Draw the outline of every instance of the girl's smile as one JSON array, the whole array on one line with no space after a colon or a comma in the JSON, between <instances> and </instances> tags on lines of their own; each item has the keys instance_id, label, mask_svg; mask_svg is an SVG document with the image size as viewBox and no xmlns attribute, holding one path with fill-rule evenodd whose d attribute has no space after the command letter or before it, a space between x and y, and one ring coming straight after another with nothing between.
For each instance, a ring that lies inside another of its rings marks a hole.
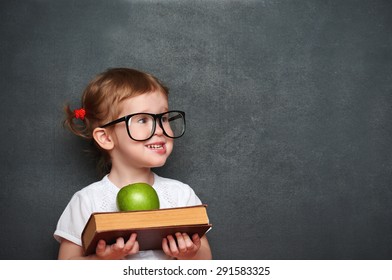
<instances>
[{"instance_id":1,"label":"girl's smile","mask_svg":"<svg viewBox=\"0 0 392 280\"><path fill-rule=\"evenodd\" d=\"M164 142L153 142L155 143L150 143L144 146L149 149L149 150L158 154L166 154L166 143Z\"/></svg>"}]
</instances>

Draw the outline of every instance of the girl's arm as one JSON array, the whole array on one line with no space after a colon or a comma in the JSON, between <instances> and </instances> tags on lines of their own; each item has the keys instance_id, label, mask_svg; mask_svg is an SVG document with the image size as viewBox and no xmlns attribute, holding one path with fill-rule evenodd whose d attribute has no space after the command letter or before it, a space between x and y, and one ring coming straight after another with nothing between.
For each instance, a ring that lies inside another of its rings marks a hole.
<instances>
[{"instance_id":1,"label":"girl's arm","mask_svg":"<svg viewBox=\"0 0 392 280\"><path fill-rule=\"evenodd\" d=\"M92 257L96 255L94 255L84 256L82 247L76 244L65 239L62 239L60 246L58 257L59 260L72 259L95 259Z\"/></svg>"}]
</instances>

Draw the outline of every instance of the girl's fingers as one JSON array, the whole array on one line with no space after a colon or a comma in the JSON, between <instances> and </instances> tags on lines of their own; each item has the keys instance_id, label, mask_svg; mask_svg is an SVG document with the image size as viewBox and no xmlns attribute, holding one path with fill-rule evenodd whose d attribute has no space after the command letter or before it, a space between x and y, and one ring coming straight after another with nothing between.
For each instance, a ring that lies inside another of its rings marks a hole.
<instances>
[{"instance_id":1,"label":"girl's fingers","mask_svg":"<svg viewBox=\"0 0 392 280\"><path fill-rule=\"evenodd\" d=\"M192 237L193 244L198 248L200 248L201 244L201 240L198 234L194 234Z\"/></svg>"},{"instance_id":2,"label":"girl's fingers","mask_svg":"<svg viewBox=\"0 0 392 280\"><path fill-rule=\"evenodd\" d=\"M130 236L129 240L126 243L124 247L124 251L130 251L134 246L137 241L136 242L137 235L136 233L132 233Z\"/></svg>"},{"instance_id":3,"label":"girl's fingers","mask_svg":"<svg viewBox=\"0 0 392 280\"><path fill-rule=\"evenodd\" d=\"M97 255L101 255L105 252L106 246L106 242L103 240L99 240L99 241L96 248L96 253Z\"/></svg>"},{"instance_id":4,"label":"girl's fingers","mask_svg":"<svg viewBox=\"0 0 392 280\"><path fill-rule=\"evenodd\" d=\"M162 243L162 249L165 253L165 254L169 256L176 257L191 255L199 249L201 245L201 241L199 236L195 233L191 238L188 234L184 233L176 233L175 236L169 235L165 238L163 238Z\"/></svg>"},{"instance_id":5,"label":"girl's fingers","mask_svg":"<svg viewBox=\"0 0 392 280\"><path fill-rule=\"evenodd\" d=\"M116 243L115 242L112 246L111 244L111 247L113 250L118 252L119 251L123 249L124 247L124 239L122 237L118 237L120 238L117 238Z\"/></svg>"},{"instance_id":6,"label":"girl's fingers","mask_svg":"<svg viewBox=\"0 0 392 280\"><path fill-rule=\"evenodd\" d=\"M130 252L129 250L129 254L135 254L139 252L139 245L138 241L135 241L135 242L131 250Z\"/></svg>"},{"instance_id":7,"label":"girl's fingers","mask_svg":"<svg viewBox=\"0 0 392 280\"><path fill-rule=\"evenodd\" d=\"M170 251L172 256L175 256L179 254L179 251L177 246L176 241L172 235L171 235L167 236L167 238L169 247L169 251Z\"/></svg>"},{"instance_id":8,"label":"girl's fingers","mask_svg":"<svg viewBox=\"0 0 392 280\"><path fill-rule=\"evenodd\" d=\"M180 233L176 233L175 236L176 236L177 244L176 243L178 250L181 252L179 253L183 253L187 251L187 245L183 235Z\"/></svg>"},{"instance_id":9,"label":"girl's fingers","mask_svg":"<svg viewBox=\"0 0 392 280\"><path fill-rule=\"evenodd\" d=\"M194 249L195 245L193 241L191 239L188 234L184 233L182 234L183 236L183 240L184 238L185 244L187 249L190 250Z\"/></svg>"}]
</instances>

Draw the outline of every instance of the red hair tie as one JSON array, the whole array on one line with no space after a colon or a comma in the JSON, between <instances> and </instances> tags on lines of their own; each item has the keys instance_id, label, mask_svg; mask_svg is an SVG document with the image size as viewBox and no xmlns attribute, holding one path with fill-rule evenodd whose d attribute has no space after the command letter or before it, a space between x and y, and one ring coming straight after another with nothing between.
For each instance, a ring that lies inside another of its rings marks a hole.
<instances>
[{"instance_id":1,"label":"red hair tie","mask_svg":"<svg viewBox=\"0 0 392 280\"><path fill-rule=\"evenodd\" d=\"M82 120L84 120L86 113L85 109L83 108L79 109L74 110L74 112L75 118Z\"/></svg>"}]
</instances>

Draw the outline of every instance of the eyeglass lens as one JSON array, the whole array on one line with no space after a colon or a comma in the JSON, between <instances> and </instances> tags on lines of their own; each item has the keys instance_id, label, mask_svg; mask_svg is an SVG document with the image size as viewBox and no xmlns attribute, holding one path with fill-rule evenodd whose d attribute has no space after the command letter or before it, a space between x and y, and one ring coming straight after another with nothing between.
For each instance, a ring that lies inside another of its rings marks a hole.
<instances>
[{"instance_id":1,"label":"eyeglass lens","mask_svg":"<svg viewBox=\"0 0 392 280\"><path fill-rule=\"evenodd\" d=\"M133 116L128 120L128 129L131 137L136 140L145 140L151 137L154 133L157 125L154 116L147 114L140 113ZM185 125L183 115L178 112L169 112L161 116L160 121L163 130L165 134L169 137L174 138L182 136L184 132Z\"/></svg>"}]
</instances>

